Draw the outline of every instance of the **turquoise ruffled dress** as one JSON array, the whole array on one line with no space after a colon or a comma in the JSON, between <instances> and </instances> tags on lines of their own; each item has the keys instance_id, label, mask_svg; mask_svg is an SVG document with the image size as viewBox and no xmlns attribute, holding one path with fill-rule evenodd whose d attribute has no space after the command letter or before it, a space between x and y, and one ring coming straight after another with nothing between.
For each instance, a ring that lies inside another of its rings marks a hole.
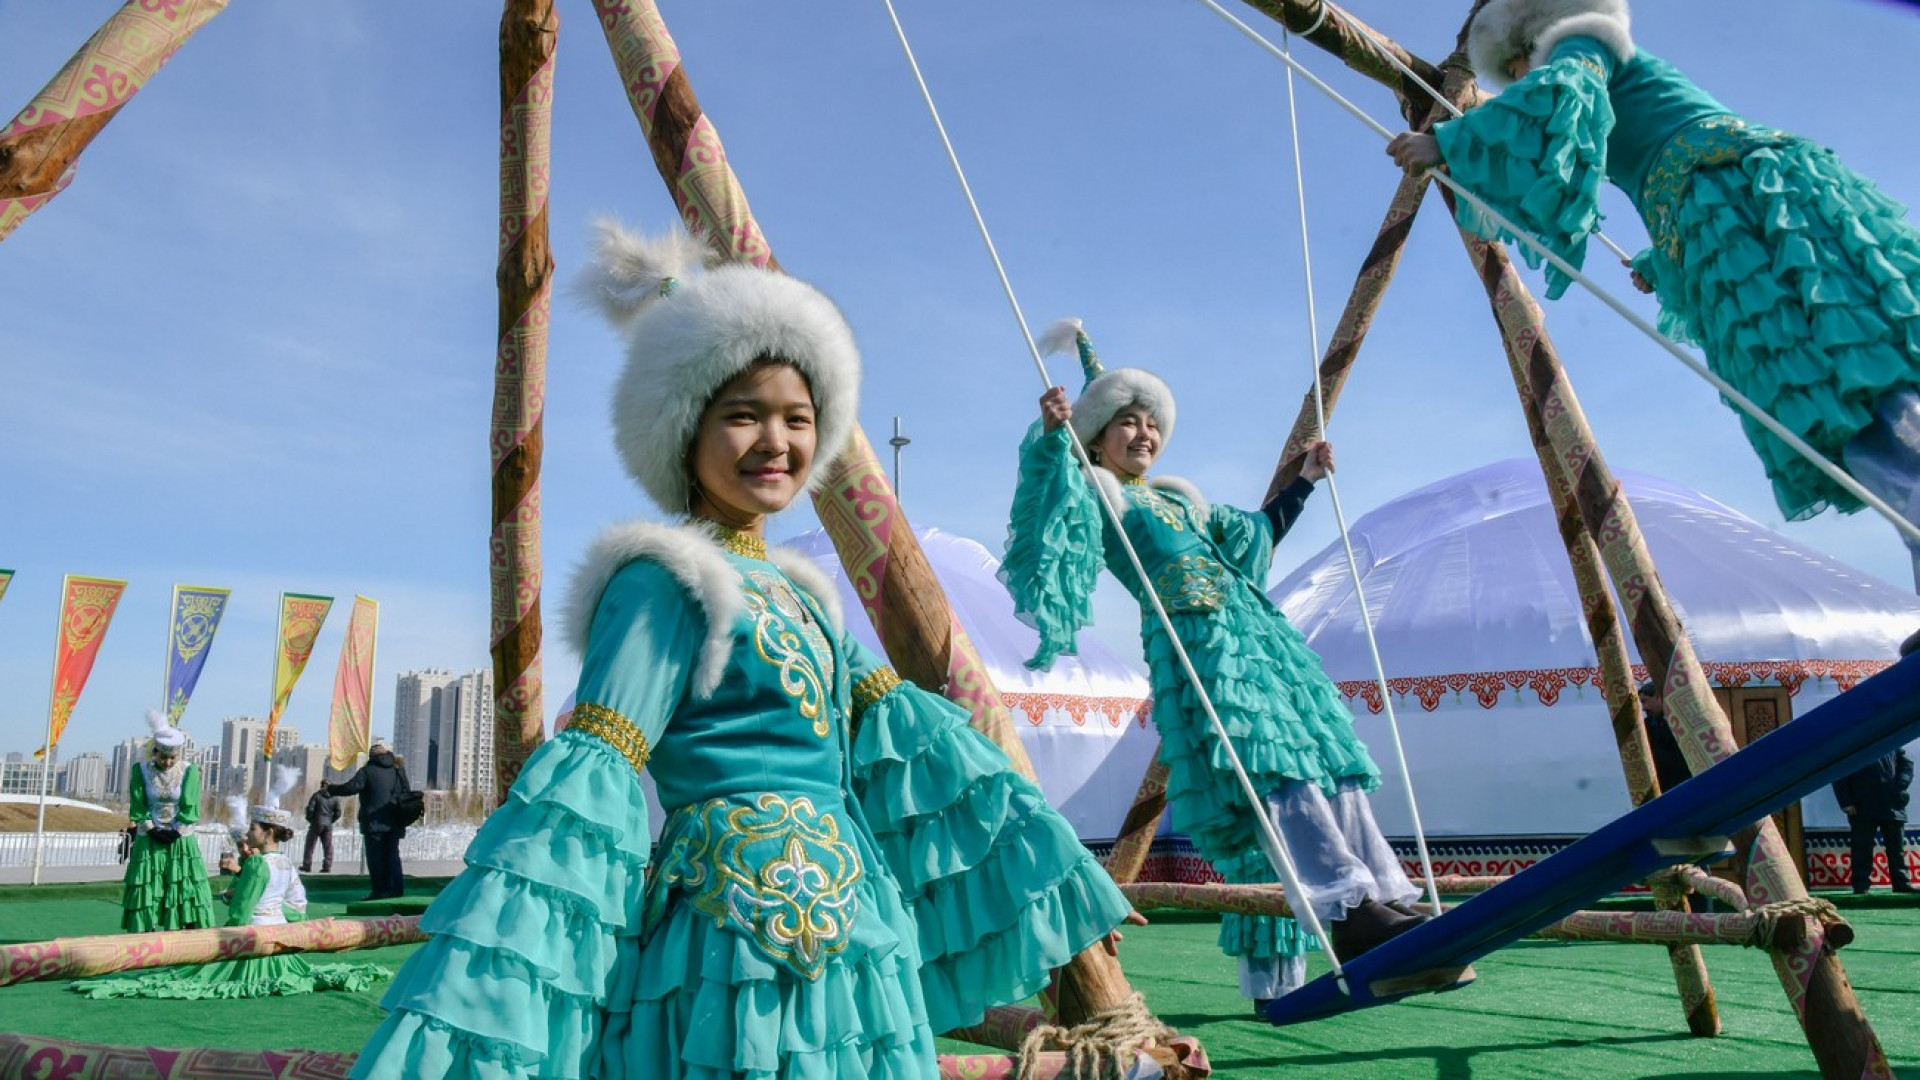
<instances>
[{"instance_id":1,"label":"turquoise ruffled dress","mask_svg":"<svg viewBox=\"0 0 1920 1080\"><path fill-rule=\"evenodd\" d=\"M129 775L129 817L136 827L123 880L123 931L135 933L202 928L217 926L206 867L190 829L198 822L201 791L200 772L195 764L178 759L170 769L160 770L150 761L136 762ZM164 844L153 836L154 829L173 830L178 836Z\"/></svg>"},{"instance_id":2,"label":"turquoise ruffled dress","mask_svg":"<svg viewBox=\"0 0 1920 1080\"><path fill-rule=\"evenodd\" d=\"M1141 483L1118 485L1124 526L1150 582L1140 581L1095 501L1097 496L1071 458L1068 428L1050 433L1032 432L1021 448L1019 477L1001 578L1014 597L1017 616L1040 632L1040 648L1028 666L1044 669L1058 654L1073 654L1076 632L1091 623L1091 595L1102 564L1141 602L1143 646L1154 696L1153 718L1161 736L1159 758L1169 769L1168 797L1174 830L1186 834L1227 882L1270 883L1276 879L1258 839L1255 815L1267 810L1248 806L1227 758L1161 624L1148 607L1146 588L1158 594L1256 790L1265 795L1294 780L1316 783L1329 797L1343 780L1370 791L1379 786L1379 771L1353 730L1352 715L1315 654L1262 590L1276 537L1266 516L1220 505L1203 508L1175 487ZM1299 955L1312 946L1291 918L1226 915L1219 944L1228 955L1258 959Z\"/></svg>"},{"instance_id":3,"label":"turquoise ruffled dress","mask_svg":"<svg viewBox=\"0 0 1920 1080\"><path fill-rule=\"evenodd\" d=\"M989 1005L1016 1001L1043 985L1050 970L1103 938L1131 908L1064 822L953 704L905 684L831 622L819 600L738 536L724 549L704 530L684 528L679 556L630 560L607 583L595 609L571 726L529 758L505 805L488 820L465 856L469 867L433 903L420 925L433 936L402 970L384 1002L392 1011L355 1065L354 1077L756 1078L806 1080L937 1077L934 1033L977 1020ZM667 818L652 858L640 770L652 773Z\"/></svg>"},{"instance_id":4,"label":"turquoise ruffled dress","mask_svg":"<svg viewBox=\"0 0 1920 1080\"><path fill-rule=\"evenodd\" d=\"M296 995L322 991L360 991L388 978L390 973L378 964L311 964L301 956L289 953L220 961L133 976L108 977L76 982L70 988L91 998L236 999ZM225 926L280 925L304 919L308 901L296 870L286 854L277 851L246 856L230 896Z\"/></svg>"},{"instance_id":5,"label":"turquoise ruffled dress","mask_svg":"<svg viewBox=\"0 0 1920 1080\"><path fill-rule=\"evenodd\" d=\"M1576 266L1582 266L1587 236L1599 225L1598 188L1604 177L1631 196L1653 243L1633 261L1661 302L1660 330L1676 340L1699 344L1713 370L1831 460L1875 419L1876 403L1890 393L1920 386L1920 233L1905 218L1905 209L1842 164L1831 151L1801 138L1745 122L1686 79L1677 69L1642 50L1624 62L1592 37L1570 37L1557 45L1548 60L1489 102L1434 129L1450 173L1459 181ZM1860 503L1743 413L1740 420L1771 481L1780 510L1788 519L1806 518L1829 506L1851 513ZM1511 239L1464 201L1456 213L1461 224L1484 236ZM1548 296L1559 297L1570 282L1550 267Z\"/></svg>"}]
</instances>

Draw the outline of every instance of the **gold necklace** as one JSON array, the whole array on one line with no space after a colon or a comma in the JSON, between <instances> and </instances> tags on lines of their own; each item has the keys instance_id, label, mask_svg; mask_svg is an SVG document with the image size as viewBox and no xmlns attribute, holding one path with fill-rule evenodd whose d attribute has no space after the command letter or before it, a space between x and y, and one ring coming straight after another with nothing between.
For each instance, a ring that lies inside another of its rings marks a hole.
<instances>
[{"instance_id":1,"label":"gold necklace","mask_svg":"<svg viewBox=\"0 0 1920 1080\"><path fill-rule=\"evenodd\" d=\"M713 523L712 528L716 539L721 546L731 553L747 558L763 561L767 561L767 544L763 537L744 532L718 523Z\"/></svg>"}]
</instances>

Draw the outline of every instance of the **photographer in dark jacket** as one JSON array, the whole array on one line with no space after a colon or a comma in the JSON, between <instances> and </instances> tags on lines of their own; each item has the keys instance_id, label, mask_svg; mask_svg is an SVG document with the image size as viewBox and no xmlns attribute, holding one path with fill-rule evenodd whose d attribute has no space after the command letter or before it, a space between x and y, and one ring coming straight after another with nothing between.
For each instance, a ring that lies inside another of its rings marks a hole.
<instances>
[{"instance_id":1,"label":"photographer in dark jacket","mask_svg":"<svg viewBox=\"0 0 1920 1080\"><path fill-rule=\"evenodd\" d=\"M370 900L400 897L404 892L403 872L399 852L399 844L407 828L396 815L396 805L411 786L403 769L399 768L390 749L383 740L375 740L370 749L368 763L346 782L326 784L322 790L334 796L356 796L360 798L359 822L371 884Z\"/></svg>"},{"instance_id":2,"label":"photographer in dark jacket","mask_svg":"<svg viewBox=\"0 0 1920 1080\"><path fill-rule=\"evenodd\" d=\"M1833 791L1849 821L1852 853L1851 882L1855 894L1866 894L1870 888L1876 832L1882 840L1886 849L1892 891L1905 893L1918 892L1907 875L1903 835L1908 815L1909 791L1914 775L1914 765L1904 749L1899 749L1833 784Z\"/></svg>"}]
</instances>

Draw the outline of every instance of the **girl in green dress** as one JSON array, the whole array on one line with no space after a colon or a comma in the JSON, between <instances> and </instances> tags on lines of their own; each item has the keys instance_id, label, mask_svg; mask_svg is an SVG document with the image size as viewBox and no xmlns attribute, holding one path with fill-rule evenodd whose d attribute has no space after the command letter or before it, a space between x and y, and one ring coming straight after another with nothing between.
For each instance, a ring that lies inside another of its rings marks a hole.
<instances>
[{"instance_id":1,"label":"girl in green dress","mask_svg":"<svg viewBox=\"0 0 1920 1080\"><path fill-rule=\"evenodd\" d=\"M73 983L72 989L92 998L130 997L184 999L231 999L300 994L329 990L361 990L390 976L386 969L374 964L310 964L297 954L278 954L204 964L135 976L101 978ZM247 831L236 839L241 854L238 877L232 889L224 894L228 909L225 927L280 925L305 919L308 904L304 887L290 857L279 848L292 838L292 814L275 806L254 806L248 818Z\"/></svg>"},{"instance_id":2,"label":"girl in green dress","mask_svg":"<svg viewBox=\"0 0 1920 1080\"><path fill-rule=\"evenodd\" d=\"M575 577L563 622L583 661L570 726L536 752L466 853L467 870L441 893L420 923L431 937L402 970L384 1002L392 1011L357 1061L354 1077L841 1078L935 1078L934 1036L1041 988L1052 970L1106 937L1130 907L1064 821L953 703L904 683L844 631L834 589L805 557L768 546L764 525L824 474L853 431L860 366L850 330L833 304L804 282L738 263L701 272L705 246L683 237L648 242L606 226L597 276L586 289L630 339L612 410L616 445L629 471L670 520L617 525L596 541ZM667 816L654 846L640 772L650 771Z\"/></svg>"},{"instance_id":3,"label":"girl in green dress","mask_svg":"<svg viewBox=\"0 0 1920 1080\"><path fill-rule=\"evenodd\" d=\"M215 926L208 876L200 851L187 829L200 820L201 778L196 764L183 759L186 737L157 711L149 710L146 718L152 731L146 760L134 763L129 780L129 816L134 832L124 877L122 929L137 933Z\"/></svg>"},{"instance_id":4,"label":"girl in green dress","mask_svg":"<svg viewBox=\"0 0 1920 1080\"><path fill-rule=\"evenodd\" d=\"M1176 405L1167 384L1140 368L1103 369L1078 321L1067 320L1042 337L1047 352L1076 345L1088 380L1076 404L1057 386L1041 398L1042 418L1021 447L1019 477L1001 574L1022 620L1039 630L1040 649L1028 666L1047 667L1056 655L1073 652L1076 632L1091 623L1091 594L1103 564L1141 603L1141 629L1173 821L1228 882L1264 883L1276 880L1252 814L1272 816L1301 874L1315 913L1330 926L1341 957L1357 954L1416 924L1421 917L1403 906L1418 896L1374 822L1364 794L1378 787L1379 772L1352 729L1352 715L1301 636L1263 593L1273 548L1298 516L1318 477L1331 466L1331 448L1319 443L1297 482L1255 513L1206 502L1191 485L1174 477L1146 477L1173 430ZM1291 919L1230 915L1223 919L1220 945L1240 961L1241 993L1260 1002L1300 986L1307 943ZM1264 805L1250 808L1167 633L1145 600L1148 589L1158 595ZM1095 486L1104 489L1148 575L1140 581L1098 503ZM1069 439L1079 439L1097 466L1089 475L1076 466Z\"/></svg>"},{"instance_id":5,"label":"girl in green dress","mask_svg":"<svg viewBox=\"0 0 1920 1080\"><path fill-rule=\"evenodd\" d=\"M1469 26L1468 52L1476 72L1506 86L1499 96L1425 134L1404 133L1389 143L1389 153L1406 168L1439 167L1576 267L1599 220L1598 193L1603 178L1628 193L1648 230L1652 246L1631 260L1635 286L1658 295L1663 334L1700 345L1715 372L1912 521L1920 521L1920 236L1901 208L1818 144L1742 119L1664 61L1634 45L1625 0L1491 0ZM1859 501L1744 414L1740 420L1770 479L1780 511L1792 521L1831 507L1852 513ZM1457 209L1461 225L1494 239L1501 231L1464 200ZM1559 297L1570 281L1549 266L1549 297ZM1920 578L1920 546L1911 546Z\"/></svg>"}]
</instances>

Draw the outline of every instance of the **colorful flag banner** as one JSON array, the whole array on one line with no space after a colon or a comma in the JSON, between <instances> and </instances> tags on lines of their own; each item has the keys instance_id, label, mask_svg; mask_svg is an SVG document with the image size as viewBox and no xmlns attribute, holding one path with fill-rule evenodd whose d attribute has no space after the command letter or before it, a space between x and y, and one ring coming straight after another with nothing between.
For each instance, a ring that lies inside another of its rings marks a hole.
<instances>
[{"instance_id":1,"label":"colorful flag banner","mask_svg":"<svg viewBox=\"0 0 1920 1080\"><path fill-rule=\"evenodd\" d=\"M278 721L284 711L292 690L310 658L318 636L331 608L333 598L313 595L282 593L278 639L276 650L273 701L263 741L263 749L270 757L276 751L275 736Z\"/></svg>"},{"instance_id":2,"label":"colorful flag banner","mask_svg":"<svg viewBox=\"0 0 1920 1080\"><path fill-rule=\"evenodd\" d=\"M63 582L48 739L47 745L36 751L35 758L44 758L57 744L84 688L113 615L125 591L127 581L66 575Z\"/></svg>"},{"instance_id":3,"label":"colorful flag banner","mask_svg":"<svg viewBox=\"0 0 1920 1080\"><path fill-rule=\"evenodd\" d=\"M377 601L356 595L338 666L329 721L329 767L337 771L351 768L356 758L370 748L370 710L373 681L378 608Z\"/></svg>"},{"instance_id":4,"label":"colorful flag banner","mask_svg":"<svg viewBox=\"0 0 1920 1080\"><path fill-rule=\"evenodd\" d=\"M14 574L14 570L0 569L0 598L4 598L8 586Z\"/></svg>"},{"instance_id":5,"label":"colorful flag banner","mask_svg":"<svg viewBox=\"0 0 1920 1080\"><path fill-rule=\"evenodd\" d=\"M230 596L230 589L176 585L174 589L166 668L165 709L169 723L178 726L210 651L210 647Z\"/></svg>"}]
</instances>

